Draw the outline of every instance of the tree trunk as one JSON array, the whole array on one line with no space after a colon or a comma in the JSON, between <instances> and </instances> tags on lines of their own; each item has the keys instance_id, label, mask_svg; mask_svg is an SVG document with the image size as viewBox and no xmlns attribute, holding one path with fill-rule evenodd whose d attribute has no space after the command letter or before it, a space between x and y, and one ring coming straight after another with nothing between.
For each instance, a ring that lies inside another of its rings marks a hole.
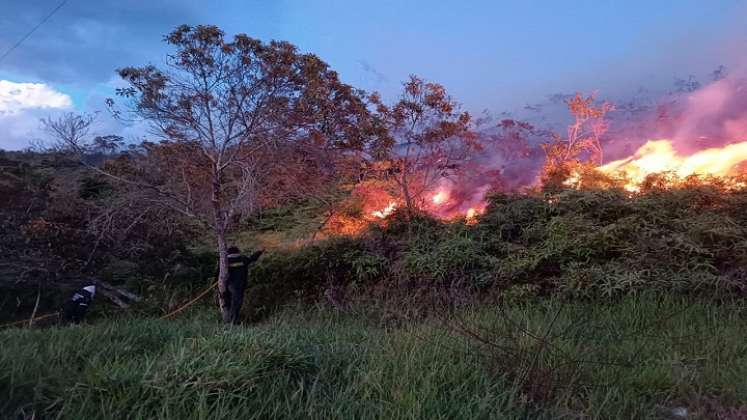
<instances>
[{"instance_id":1,"label":"tree trunk","mask_svg":"<svg viewBox=\"0 0 747 420\"><path fill-rule=\"evenodd\" d=\"M226 295L228 271L227 256L227 248L228 248L225 236L225 230L219 229L216 233L219 257L218 294L219 307L222 320L227 324L230 320L230 315L228 303L226 300Z\"/></svg>"},{"instance_id":2,"label":"tree trunk","mask_svg":"<svg viewBox=\"0 0 747 420\"><path fill-rule=\"evenodd\" d=\"M405 201L407 215L408 219L412 219L413 217L413 203L412 198L410 194L409 189L406 183L405 183L403 187L403 193Z\"/></svg>"},{"instance_id":3,"label":"tree trunk","mask_svg":"<svg viewBox=\"0 0 747 420\"><path fill-rule=\"evenodd\" d=\"M405 202L406 210L408 219L413 219L413 201L410 192L409 187L407 170L407 166L403 163L400 170L401 172L401 183L403 195Z\"/></svg>"},{"instance_id":4,"label":"tree trunk","mask_svg":"<svg viewBox=\"0 0 747 420\"><path fill-rule=\"evenodd\" d=\"M221 317L224 323L230 322L230 317L229 304L226 300L227 280L228 276L227 251L228 247L226 239L226 216L222 204L221 196L222 192L221 183L221 173L216 163L213 167L213 181L212 202L214 217L214 226L217 242L217 248L219 256L218 279L218 300Z\"/></svg>"}]
</instances>

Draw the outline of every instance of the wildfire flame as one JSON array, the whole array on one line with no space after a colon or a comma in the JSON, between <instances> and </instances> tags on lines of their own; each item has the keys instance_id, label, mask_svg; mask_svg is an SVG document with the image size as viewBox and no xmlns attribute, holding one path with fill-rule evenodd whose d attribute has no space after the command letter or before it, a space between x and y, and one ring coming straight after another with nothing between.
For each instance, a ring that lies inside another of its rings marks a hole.
<instances>
[{"instance_id":1,"label":"wildfire flame","mask_svg":"<svg viewBox=\"0 0 747 420\"><path fill-rule=\"evenodd\" d=\"M392 200L385 208L380 210L374 211L371 214L372 216L380 219L384 219L390 215L395 211L397 207L397 203L393 201Z\"/></svg>"},{"instance_id":2,"label":"wildfire flame","mask_svg":"<svg viewBox=\"0 0 747 420\"><path fill-rule=\"evenodd\" d=\"M426 206L426 210L432 214L442 219L446 220L462 218L468 223L476 223L477 216L482 213L484 205L480 204L476 207L471 207L465 210L464 207L460 207L461 203L452 201L451 192L447 187L441 187L430 196L430 205ZM397 201L390 201L386 207L372 211L369 213L372 218L381 219L385 219L391 215L398 207Z\"/></svg>"},{"instance_id":3,"label":"wildfire flame","mask_svg":"<svg viewBox=\"0 0 747 420\"><path fill-rule=\"evenodd\" d=\"M432 202L437 205L439 205L445 203L449 200L449 195L448 191L442 190L436 193L432 198Z\"/></svg>"},{"instance_id":4,"label":"wildfire flame","mask_svg":"<svg viewBox=\"0 0 747 420\"><path fill-rule=\"evenodd\" d=\"M733 170L738 164L747 161L747 141L728 145L718 148L710 148L699 151L689 156L684 156L677 154L670 140L651 140L638 149L635 154L627 158L611 162L598 168L602 172L608 174L623 174L627 180L625 188L630 191L638 191L641 183L648 175L663 172L671 172L679 178L684 178L691 175L701 175L722 177L734 174Z\"/></svg>"},{"instance_id":5,"label":"wildfire flame","mask_svg":"<svg viewBox=\"0 0 747 420\"><path fill-rule=\"evenodd\" d=\"M483 211L475 208L469 208L466 213L465 216L465 223L468 225L473 225L477 223L478 222L477 217L480 213L481 215Z\"/></svg>"}]
</instances>

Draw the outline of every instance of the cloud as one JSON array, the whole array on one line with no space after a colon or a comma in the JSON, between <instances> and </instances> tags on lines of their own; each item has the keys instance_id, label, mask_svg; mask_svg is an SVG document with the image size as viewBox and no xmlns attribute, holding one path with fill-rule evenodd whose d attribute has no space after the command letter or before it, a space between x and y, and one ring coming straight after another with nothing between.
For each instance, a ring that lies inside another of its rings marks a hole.
<instances>
[{"instance_id":1,"label":"cloud","mask_svg":"<svg viewBox=\"0 0 747 420\"><path fill-rule=\"evenodd\" d=\"M40 137L39 119L48 115L61 112L72 108L72 99L67 95L57 91L45 84L33 83L17 83L5 80L0 80L0 126L2 130L0 134L0 149L17 150L28 146L32 140Z\"/></svg>"},{"instance_id":2,"label":"cloud","mask_svg":"<svg viewBox=\"0 0 747 420\"><path fill-rule=\"evenodd\" d=\"M58 92L44 84L38 83L16 83L5 80L0 80L0 115L13 114L20 112L27 109L40 108L68 108L72 106L72 100L68 95Z\"/></svg>"},{"instance_id":3,"label":"cloud","mask_svg":"<svg viewBox=\"0 0 747 420\"><path fill-rule=\"evenodd\" d=\"M95 116L90 136L115 134L123 137L129 142L137 143L148 137L148 123L140 121L125 123L114 118L104 107L106 97L104 93L114 86L119 86L121 82L113 78L108 82L100 85L103 91L92 90L82 101L74 104L70 96L42 83L18 83L6 80L0 80L0 150L19 150L29 147L34 140L48 140L46 133L41 128L40 119L48 117L54 118L66 112L80 112Z\"/></svg>"}]
</instances>

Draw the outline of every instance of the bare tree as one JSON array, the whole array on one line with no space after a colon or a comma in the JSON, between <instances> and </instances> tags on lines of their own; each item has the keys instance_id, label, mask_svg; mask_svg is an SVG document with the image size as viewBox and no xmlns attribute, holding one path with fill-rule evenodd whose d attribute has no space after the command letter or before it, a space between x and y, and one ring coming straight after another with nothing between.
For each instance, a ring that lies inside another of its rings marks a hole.
<instances>
[{"instance_id":1,"label":"bare tree","mask_svg":"<svg viewBox=\"0 0 747 420\"><path fill-rule=\"evenodd\" d=\"M52 146L53 149L64 150L79 150L85 147L94 118L94 115L83 115L72 112L68 112L56 117L50 116L42 119L41 124L44 131L57 141Z\"/></svg>"},{"instance_id":2,"label":"bare tree","mask_svg":"<svg viewBox=\"0 0 747 420\"><path fill-rule=\"evenodd\" d=\"M605 116L614 109L613 104L606 102L596 103L594 96L583 97L579 92L571 98L564 101L574 119L567 129L566 137L553 133L553 141L542 145L546 155L545 165L543 170L544 184L550 183L563 182L570 172L570 167L579 163L586 162L597 165L603 163L603 151L600 139L609 128L609 123ZM564 178L559 180L555 178Z\"/></svg>"}]
</instances>

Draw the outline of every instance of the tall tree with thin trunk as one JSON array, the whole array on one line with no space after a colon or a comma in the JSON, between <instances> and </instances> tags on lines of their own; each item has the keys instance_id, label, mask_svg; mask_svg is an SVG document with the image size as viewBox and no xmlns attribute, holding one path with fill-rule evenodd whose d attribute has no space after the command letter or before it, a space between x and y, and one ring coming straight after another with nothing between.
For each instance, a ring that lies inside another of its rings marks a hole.
<instances>
[{"instance_id":1,"label":"tall tree with thin trunk","mask_svg":"<svg viewBox=\"0 0 747 420\"><path fill-rule=\"evenodd\" d=\"M192 26L182 25L166 36L165 41L175 49L161 69L153 65L123 68L117 71L128 86L117 90L117 94L128 104L124 109L114 111L121 118L138 118L147 122L160 141L146 144L140 155L141 164L137 174L109 173L129 185L151 191L154 199L209 226L214 234L219 258L219 302L222 316L226 321L228 314L225 296L227 273L227 236L234 222L257 211L264 203L261 197L274 194L263 187L270 184L280 193L277 183L277 173L297 173L303 171L278 171L279 166L304 164L292 156L328 156L341 150L362 149L375 129L362 92L340 82L335 72L316 56L300 53L291 43L274 41L265 43L241 33L230 39L216 26ZM334 166L319 165L329 171L334 171ZM299 185L287 180L283 185Z\"/></svg>"},{"instance_id":2,"label":"tall tree with thin trunk","mask_svg":"<svg viewBox=\"0 0 747 420\"><path fill-rule=\"evenodd\" d=\"M454 173L467 157L469 149L477 146L476 137L471 128L471 116L466 112L461 112L458 105L447 93L444 87L436 83L427 82L417 76L411 75L408 81L403 84L403 91L398 101L390 106L384 105L375 94L371 101L377 105L377 114L388 130L388 141L375 143L379 148L376 154L384 163L388 164L409 216L421 206L424 194L430 190L440 180Z\"/></svg>"}]
</instances>

